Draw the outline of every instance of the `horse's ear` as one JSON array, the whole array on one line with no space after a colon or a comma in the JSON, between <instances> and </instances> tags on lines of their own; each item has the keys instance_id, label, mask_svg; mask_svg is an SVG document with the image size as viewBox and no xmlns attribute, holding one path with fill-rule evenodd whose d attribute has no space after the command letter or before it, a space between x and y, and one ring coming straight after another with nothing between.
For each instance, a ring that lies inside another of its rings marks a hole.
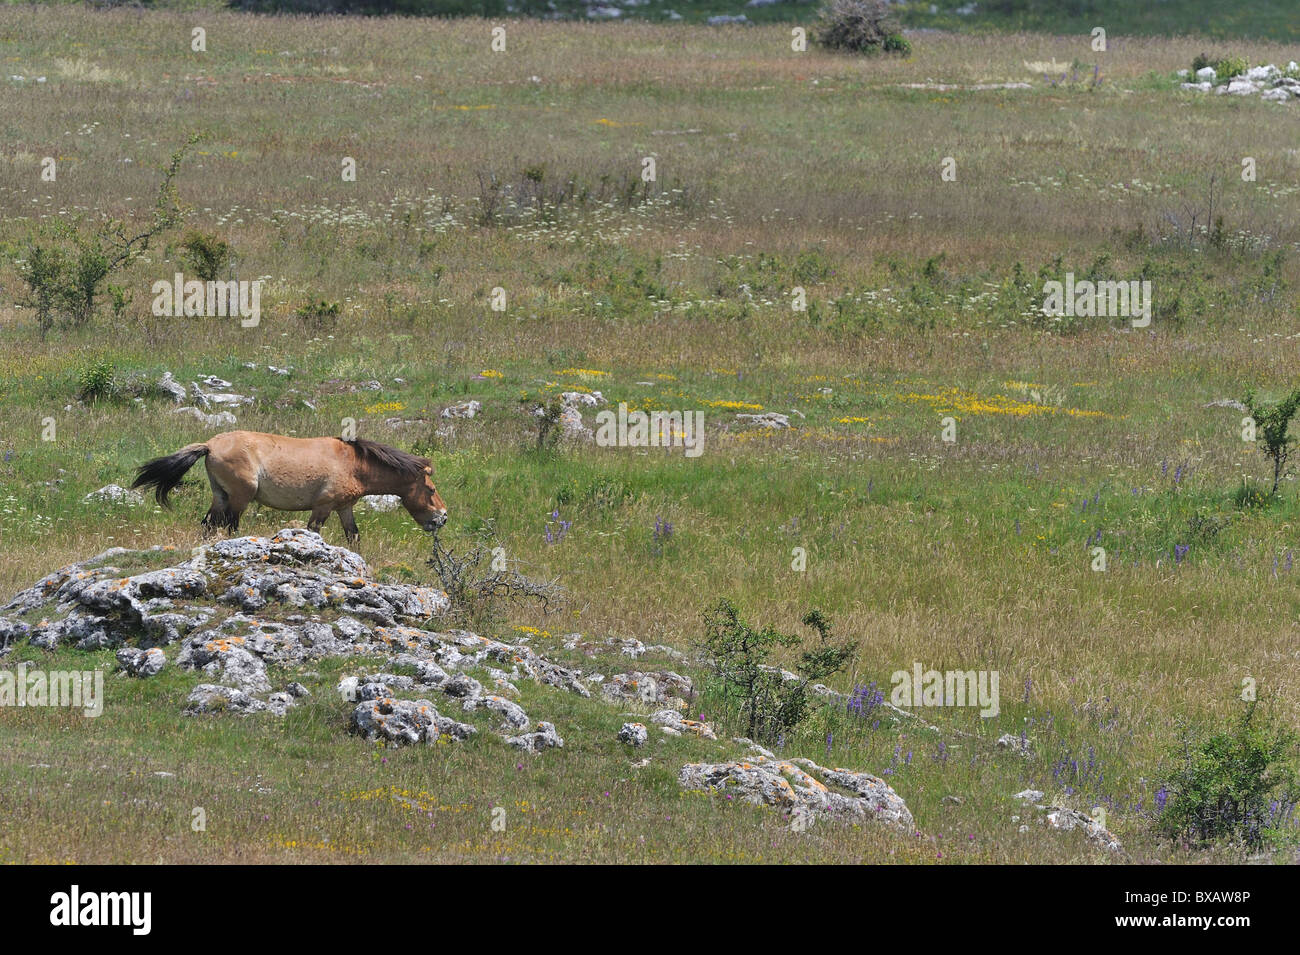
<instances>
[{"instance_id":1,"label":"horse's ear","mask_svg":"<svg viewBox=\"0 0 1300 955\"><path fill-rule=\"evenodd\" d=\"M424 469L424 473L425 473L431 476L432 472L431 466L426 466Z\"/></svg>"}]
</instances>

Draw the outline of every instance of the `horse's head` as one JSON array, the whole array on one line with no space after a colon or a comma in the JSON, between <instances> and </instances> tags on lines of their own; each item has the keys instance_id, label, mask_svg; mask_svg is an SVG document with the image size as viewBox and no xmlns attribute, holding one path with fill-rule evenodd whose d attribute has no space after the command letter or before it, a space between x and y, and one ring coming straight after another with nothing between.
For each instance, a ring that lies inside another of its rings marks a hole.
<instances>
[{"instance_id":1,"label":"horse's head","mask_svg":"<svg viewBox=\"0 0 1300 955\"><path fill-rule=\"evenodd\" d=\"M432 532L442 527L447 520L447 508L432 480L432 471L430 466L426 466L421 474L413 480L409 489L401 497L402 504L415 521L426 531Z\"/></svg>"}]
</instances>

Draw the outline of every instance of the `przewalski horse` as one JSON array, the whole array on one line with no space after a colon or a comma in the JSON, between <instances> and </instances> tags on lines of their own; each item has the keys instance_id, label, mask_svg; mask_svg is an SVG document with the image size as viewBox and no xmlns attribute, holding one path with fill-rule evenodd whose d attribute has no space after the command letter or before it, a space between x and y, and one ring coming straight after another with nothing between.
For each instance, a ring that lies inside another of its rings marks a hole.
<instances>
[{"instance_id":1,"label":"przewalski horse","mask_svg":"<svg viewBox=\"0 0 1300 955\"><path fill-rule=\"evenodd\" d=\"M366 439L345 440L333 437L304 439L256 432L236 431L221 433L206 442L192 444L171 455L153 459L140 466L132 488L154 488L157 502L168 507L168 495L198 460L203 457L213 496L212 504L202 523L206 531L222 527L236 532L244 510L254 501L272 508L291 511L310 510L309 528L316 532L336 510L350 543L360 540L352 509L357 500L367 494L390 494L399 496L404 507L422 528L431 532L445 524L447 509L433 483L430 460Z\"/></svg>"}]
</instances>

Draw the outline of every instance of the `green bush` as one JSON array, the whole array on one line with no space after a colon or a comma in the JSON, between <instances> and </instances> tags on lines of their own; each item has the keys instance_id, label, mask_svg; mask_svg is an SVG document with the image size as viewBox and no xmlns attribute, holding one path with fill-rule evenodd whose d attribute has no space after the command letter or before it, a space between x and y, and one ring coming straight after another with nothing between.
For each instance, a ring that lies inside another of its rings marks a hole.
<instances>
[{"instance_id":1,"label":"green bush","mask_svg":"<svg viewBox=\"0 0 1300 955\"><path fill-rule=\"evenodd\" d=\"M1249 67L1248 61L1244 57L1226 56L1212 58L1203 52L1193 58L1191 66L1192 79L1197 71L1208 66L1214 68L1216 75L1216 81L1223 81L1244 73Z\"/></svg>"},{"instance_id":2,"label":"green bush","mask_svg":"<svg viewBox=\"0 0 1300 955\"><path fill-rule=\"evenodd\" d=\"M315 333L325 331L333 327L336 323L341 310L341 303L322 300L312 300L295 310L294 316Z\"/></svg>"},{"instance_id":3,"label":"green bush","mask_svg":"<svg viewBox=\"0 0 1300 955\"><path fill-rule=\"evenodd\" d=\"M884 0L828 0L819 11L818 21L814 34L816 41L828 49L845 52L870 54L879 52L910 53L910 44L901 34L901 28L893 18Z\"/></svg>"},{"instance_id":4,"label":"green bush","mask_svg":"<svg viewBox=\"0 0 1300 955\"><path fill-rule=\"evenodd\" d=\"M83 365L78 374L78 390L76 396L81 401L90 403L114 397L116 393L116 367L112 362L101 356L92 359Z\"/></svg>"},{"instance_id":5,"label":"green bush","mask_svg":"<svg viewBox=\"0 0 1300 955\"><path fill-rule=\"evenodd\" d=\"M1159 830L1171 838L1189 840L1201 848L1219 844L1255 848L1295 841L1296 834L1290 820L1300 797L1300 784L1295 769L1297 737L1292 731L1258 715L1256 702L1251 700L1234 727L1203 737L1187 731L1179 748L1170 755L1176 767L1157 795Z\"/></svg>"},{"instance_id":6,"label":"green bush","mask_svg":"<svg viewBox=\"0 0 1300 955\"><path fill-rule=\"evenodd\" d=\"M1224 57L1212 64L1216 72L1216 80L1222 81L1245 73L1249 66L1248 61L1242 57Z\"/></svg>"},{"instance_id":7,"label":"green bush","mask_svg":"<svg viewBox=\"0 0 1300 955\"><path fill-rule=\"evenodd\" d=\"M232 265L233 252L230 245L216 236L195 231L190 231L181 244L182 255L188 267L203 281L219 281Z\"/></svg>"},{"instance_id":8,"label":"green bush","mask_svg":"<svg viewBox=\"0 0 1300 955\"><path fill-rule=\"evenodd\" d=\"M829 622L819 610L810 610L801 621L816 632L818 641L809 648L798 636L784 634L772 627L755 630L740 619L737 608L725 598L705 614L706 629L702 648L711 676L705 695L720 705L725 719L751 739L772 743L799 725L807 716L810 686L844 669L856 652L848 644L831 642ZM776 651L780 648L801 649L793 679L769 662Z\"/></svg>"}]
</instances>

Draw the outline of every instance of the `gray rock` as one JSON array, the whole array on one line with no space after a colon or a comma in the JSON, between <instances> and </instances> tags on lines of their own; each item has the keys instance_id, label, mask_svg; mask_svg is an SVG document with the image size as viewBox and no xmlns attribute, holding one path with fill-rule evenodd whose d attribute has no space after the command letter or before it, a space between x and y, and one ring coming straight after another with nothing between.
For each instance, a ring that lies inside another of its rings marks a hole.
<instances>
[{"instance_id":1,"label":"gray rock","mask_svg":"<svg viewBox=\"0 0 1300 955\"><path fill-rule=\"evenodd\" d=\"M183 404L186 400L188 395L184 387L172 377L172 373L169 371L163 374L162 378L158 381L157 385L159 389L171 395L175 403L179 405Z\"/></svg>"},{"instance_id":2,"label":"gray rock","mask_svg":"<svg viewBox=\"0 0 1300 955\"><path fill-rule=\"evenodd\" d=\"M218 428L236 424L237 420L234 414L228 411L222 411L212 414L207 413L194 406L185 406L173 410L173 414L186 414L196 419L209 428Z\"/></svg>"},{"instance_id":3,"label":"gray rock","mask_svg":"<svg viewBox=\"0 0 1300 955\"><path fill-rule=\"evenodd\" d=\"M267 704L236 688L222 685L200 684L193 689L189 695L184 712L189 715L206 714L216 714L231 712L243 715L260 712L267 710Z\"/></svg>"},{"instance_id":4,"label":"gray rock","mask_svg":"<svg viewBox=\"0 0 1300 955\"><path fill-rule=\"evenodd\" d=\"M460 418L473 419L481 409L482 405L478 400L469 400L449 407L445 409L441 412L441 417L445 419Z\"/></svg>"},{"instance_id":5,"label":"gray rock","mask_svg":"<svg viewBox=\"0 0 1300 955\"><path fill-rule=\"evenodd\" d=\"M495 695L490 695L473 698L465 701L463 705L466 710L479 709L486 709L501 715L504 721L503 725L517 730L528 726L530 721L524 710L518 704L503 697Z\"/></svg>"},{"instance_id":6,"label":"gray rock","mask_svg":"<svg viewBox=\"0 0 1300 955\"><path fill-rule=\"evenodd\" d=\"M228 638L215 631L206 631L187 638L177 658L177 665L185 669L200 669L210 677L249 693L268 692L271 688L264 660L245 646L246 638Z\"/></svg>"},{"instance_id":7,"label":"gray rock","mask_svg":"<svg viewBox=\"0 0 1300 955\"><path fill-rule=\"evenodd\" d=\"M1278 67L1272 64L1267 64L1248 68L1243 75L1246 80L1261 83L1267 82L1275 79L1282 74Z\"/></svg>"},{"instance_id":8,"label":"gray rock","mask_svg":"<svg viewBox=\"0 0 1300 955\"><path fill-rule=\"evenodd\" d=\"M422 742L435 744L443 735L463 740L477 731L473 727L440 715L429 700L396 700L390 699L363 701L354 710L352 716L352 728L367 739L384 741L394 745L404 745Z\"/></svg>"},{"instance_id":9,"label":"gray rock","mask_svg":"<svg viewBox=\"0 0 1300 955\"><path fill-rule=\"evenodd\" d=\"M385 684L377 682L360 682L357 687L355 699L361 701L390 699L393 695L393 689Z\"/></svg>"},{"instance_id":10,"label":"gray rock","mask_svg":"<svg viewBox=\"0 0 1300 955\"><path fill-rule=\"evenodd\" d=\"M166 661L163 651L157 647L146 650L128 647L117 650L116 657L124 672L134 677L148 677L156 675L164 668Z\"/></svg>"},{"instance_id":11,"label":"gray rock","mask_svg":"<svg viewBox=\"0 0 1300 955\"><path fill-rule=\"evenodd\" d=\"M1027 738L1012 734L1004 734L995 741L997 748L1017 752L1025 758L1029 758L1033 756L1031 743Z\"/></svg>"},{"instance_id":12,"label":"gray rock","mask_svg":"<svg viewBox=\"0 0 1300 955\"><path fill-rule=\"evenodd\" d=\"M595 408L608 403L600 391L584 392L568 391L560 393L561 404L566 407L579 408Z\"/></svg>"},{"instance_id":13,"label":"gray rock","mask_svg":"<svg viewBox=\"0 0 1300 955\"><path fill-rule=\"evenodd\" d=\"M776 430L790 428L788 416L773 412L765 412L760 414L744 413L737 413L736 417L738 421Z\"/></svg>"},{"instance_id":14,"label":"gray rock","mask_svg":"<svg viewBox=\"0 0 1300 955\"><path fill-rule=\"evenodd\" d=\"M1098 821L1080 811L1069 808L1052 806L1046 807L1044 821L1050 829L1061 831L1083 830L1089 841L1101 848L1112 853L1121 854L1126 852L1117 837Z\"/></svg>"},{"instance_id":15,"label":"gray rock","mask_svg":"<svg viewBox=\"0 0 1300 955\"><path fill-rule=\"evenodd\" d=\"M869 774L841 769L826 769L807 759L789 760L773 759L760 755L750 759L724 763L694 763L685 765L679 773L679 784L687 789L735 793L747 802L777 807L793 814L881 821L909 831L913 826L913 817L901 797L884 781Z\"/></svg>"},{"instance_id":16,"label":"gray rock","mask_svg":"<svg viewBox=\"0 0 1300 955\"><path fill-rule=\"evenodd\" d=\"M601 687L602 696L615 701L638 701L649 704L664 703L671 697L689 698L693 691L693 684L688 678L671 671L646 672L632 671L611 676Z\"/></svg>"},{"instance_id":17,"label":"gray rock","mask_svg":"<svg viewBox=\"0 0 1300 955\"><path fill-rule=\"evenodd\" d=\"M706 723L685 718L675 710L663 709L652 714L650 718L651 723L661 726L672 735L692 734L705 739L717 739L716 735L712 727Z\"/></svg>"},{"instance_id":18,"label":"gray rock","mask_svg":"<svg viewBox=\"0 0 1300 955\"><path fill-rule=\"evenodd\" d=\"M558 734L554 725L548 722L539 722L534 732L513 737L509 737L505 740L509 745L535 753L539 753L548 748L560 748L564 747L564 741Z\"/></svg>"},{"instance_id":19,"label":"gray rock","mask_svg":"<svg viewBox=\"0 0 1300 955\"><path fill-rule=\"evenodd\" d=\"M362 684L369 683L382 683L400 690L411 690L415 688L417 682L412 677L387 673L375 673L361 676L359 679Z\"/></svg>"},{"instance_id":20,"label":"gray rock","mask_svg":"<svg viewBox=\"0 0 1300 955\"><path fill-rule=\"evenodd\" d=\"M481 696L483 692L482 684L475 679L463 673L459 673L441 684L440 688L445 695L465 699L473 699Z\"/></svg>"},{"instance_id":21,"label":"gray rock","mask_svg":"<svg viewBox=\"0 0 1300 955\"><path fill-rule=\"evenodd\" d=\"M1252 95L1260 91L1260 87L1255 83L1242 77L1235 77L1224 86L1217 87L1216 93L1241 96Z\"/></svg>"},{"instance_id":22,"label":"gray rock","mask_svg":"<svg viewBox=\"0 0 1300 955\"><path fill-rule=\"evenodd\" d=\"M5 617L0 617L0 657L11 650L13 644L19 641L28 639L31 628L27 623L10 619Z\"/></svg>"},{"instance_id":23,"label":"gray rock","mask_svg":"<svg viewBox=\"0 0 1300 955\"><path fill-rule=\"evenodd\" d=\"M1207 403L1202 407L1207 408L1212 408L1221 407L1230 408L1236 411L1243 412L1248 411L1247 407L1239 401L1228 398L1221 398Z\"/></svg>"},{"instance_id":24,"label":"gray rock","mask_svg":"<svg viewBox=\"0 0 1300 955\"><path fill-rule=\"evenodd\" d=\"M83 502L90 503L126 503L132 505L143 503L145 497L138 490L128 489L115 484L109 484L84 496Z\"/></svg>"},{"instance_id":25,"label":"gray rock","mask_svg":"<svg viewBox=\"0 0 1300 955\"><path fill-rule=\"evenodd\" d=\"M198 384L191 382L190 393L197 406L206 409L215 405L237 407L241 405L253 403L253 398L242 395L230 393L208 393L203 391ZM217 385L209 385L209 387L216 387L229 388L231 384L220 379L208 379L220 383Z\"/></svg>"},{"instance_id":26,"label":"gray rock","mask_svg":"<svg viewBox=\"0 0 1300 955\"><path fill-rule=\"evenodd\" d=\"M619 741L637 748L645 745L648 740L648 730L644 724L637 722L623 723L619 731L618 736Z\"/></svg>"},{"instance_id":27,"label":"gray rock","mask_svg":"<svg viewBox=\"0 0 1300 955\"><path fill-rule=\"evenodd\" d=\"M266 703L267 710L274 715L283 716L287 710L296 704L296 698L290 693L285 691L270 694L267 698Z\"/></svg>"}]
</instances>

